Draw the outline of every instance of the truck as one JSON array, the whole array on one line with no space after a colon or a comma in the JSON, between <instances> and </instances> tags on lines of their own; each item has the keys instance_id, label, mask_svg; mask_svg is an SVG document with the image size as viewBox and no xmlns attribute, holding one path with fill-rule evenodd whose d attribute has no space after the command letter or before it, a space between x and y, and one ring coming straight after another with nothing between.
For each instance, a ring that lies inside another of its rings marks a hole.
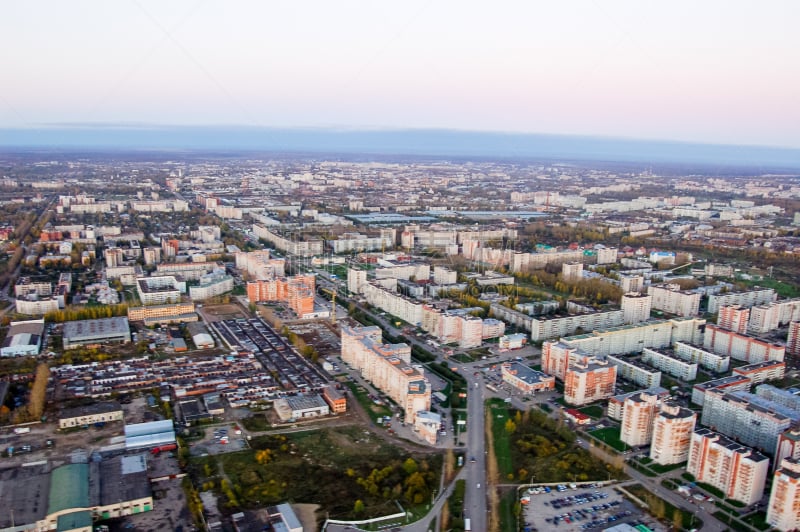
<instances>
[{"instance_id":1,"label":"truck","mask_svg":"<svg viewBox=\"0 0 800 532\"><path fill-rule=\"evenodd\" d=\"M177 444L173 443L174 444L167 444L155 447L150 450L151 454L156 455L157 455L161 452L171 451L177 449Z\"/></svg>"},{"instance_id":2,"label":"truck","mask_svg":"<svg viewBox=\"0 0 800 532\"><path fill-rule=\"evenodd\" d=\"M468 532L472 530L471 527L471 522L470 518L465 518L464 521L464 528L465 532Z\"/></svg>"},{"instance_id":3,"label":"truck","mask_svg":"<svg viewBox=\"0 0 800 532\"><path fill-rule=\"evenodd\" d=\"M20 435L18 434L23 434L30 433L31 430L30 427L18 427L14 429L14 433Z\"/></svg>"}]
</instances>

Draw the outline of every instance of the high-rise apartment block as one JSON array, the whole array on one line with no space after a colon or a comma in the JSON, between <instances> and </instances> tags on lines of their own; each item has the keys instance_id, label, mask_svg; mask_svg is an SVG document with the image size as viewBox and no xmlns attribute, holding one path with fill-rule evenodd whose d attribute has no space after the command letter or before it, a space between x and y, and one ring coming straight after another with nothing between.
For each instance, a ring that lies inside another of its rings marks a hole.
<instances>
[{"instance_id":1,"label":"high-rise apartment block","mask_svg":"<svg viewBox=\"0 0 800 532\"><path fill-rule=\"evenodd\" d=\"M655 418L649 456L657 464L665 465L681 463L688 460L691 438L696 422L696 413L690 410L671 403L664 403Z\"/></svg>"},{"instance_id":2,"label":"high-rise apartment block","mask_svg":"<svg viewBox=\"0 0 800 532\"><path fill-rule=\"evenodd\" d=\"M687 472L693 475L697 481L709 484L721 490L725 496L748 505L754 504L761 499L769 469L769 461L767 457L752 450L708 429L700 428L692 432L687 468Z\"/></svg>"},{"instance_id":3,"label":"high-rise apartment block","mask_svg":"<svg viewBox=\"0 0 800 532\"><path fill-rule=\"evenodd\" d=\"M623 412L620 433L620 440L626 444L632 447L642 446L650 444L653 432L654 421L659 408L660 401L656 395L651 395L644 392L632 395L625 400L623 407Z\"/></svg>"},{"instance_id":4,"label":"high-rise apartment block","mask_svg":"<svg viewBox=\"0 0 800 532\"><path fill-rule=\"evenodd\" d=\"M796 354L800 354L800 321L795 321L790 323L786 347L786 352L794 355Z\"/></svg>"},{"instance_id":5,"label":"high-rise apartment block","mask_svg":"<svg viewBox=\"0 0 800 532\"><path fill-rule=\"evenodd\" d=\"M581 280L583 277L583 262L567 262L562 264L562 280L566 282L572 282Z\"/></svg>"},{"instance_id":6,"label":"high-rise apartment block","mask_svg":"<svg viewBox=\"0 0 800 532\"><path fill-rule=\"evenodd\" d=\"M593 357L589 357L570 366L566 373L564 381L565 388L564 398L567 403L573 405L583 405L596 401L610 398L614 393L616 380L617 368L606 360Z\"/></svg>"},{"instance_id":7,"label":"high-rise apartment block","mask_svg":"<svg viewBox=\"0 0 800 532\"><path fill-rule=\"evenodd\" d=\"M749 308L753 306L769 303L776 300L777 295L773 289L770 288L766 289L759 289L742 292L730 292L722 294L713 294L709 295L708 308L708 312L713 314L718 312L720 307L730 305L735 305Z\"/></svg>"},{"instance_id":8,"label":"high-rise apartment block","mask_svg":"<svg viewBox=\"0 0 800 532\"><path fill-rule=\"evenodd\" d=\"M431 388L422 371L411 366L410 354L411 350L407 344L383 344L381 330L378 326L353 328L346 326L341 326L341 356L343 361L359 370L364 378L372 383L403 408L406 423L414 423L417 412L430 410L431 400Z\"/></svg>"},{"instance_id":9,"label":"high-rise apartment block","mask_svg":"<svg viewBox=\"0 0 800 532\"><path fill-rule=\"evenodd\" d=\"M717 324L721 328L741 334L746 334L750 317L750 309L748 308L736 305L726 305L719 308Z\"/></svg>"},{"instance_id":10,"label":"high-rise apartment block","mask_svg":"<svg viewBox=\"0 0 800 532\"><path fill-rule=\"evenodd\" d=\"M246 287L248 300L252 303L263 302L273 302L277 301L284 302L300 317L314 313L315 277L312 275L296 275L288 278L277 278L248 282Z\"/></svg>"},{"instance_id":11,"label":"high-rise apartment block","mask_svg":"<svg viewBox=\"0 0 800 532\"><path fill-rule=\"evenodd\" d=\"M627 293L634 292L641 293L644 289L644 280L643 276L639 275L620 275L620 287L623 293Z\"/></svg>"},{"instance_id":12,"label":"high-rise apartment block","mask_svg":"<svg viewBox=\"0 0 800 532\"><path fill-rule=\"evenodd\" d=\"M766 522L777 530L784 531L796 530L800 529L800 460L788 458L780 461L780 467L774 474L767 511Z\"/></svg>"},{"instance_id":13,"label":"high-rise apartment block","mask_svg":"<svg viewBox=\"0 0 800 532\"><path fill-rule=\"evenodd\" d=\"M626 324L632 324L647 321L650 317L650 313L652 302L652 296L639 293L640 292L628 292L623 295L621 301L621 306L623 313L623 322Z\"/></svg>"}]
</instances>

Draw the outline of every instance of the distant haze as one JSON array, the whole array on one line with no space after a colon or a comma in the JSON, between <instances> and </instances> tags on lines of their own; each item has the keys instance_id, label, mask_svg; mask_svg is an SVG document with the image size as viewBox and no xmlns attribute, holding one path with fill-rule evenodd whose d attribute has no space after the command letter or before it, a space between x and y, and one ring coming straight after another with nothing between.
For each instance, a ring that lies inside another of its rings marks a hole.
<instances>
[{"instance_id":1,"label":"distant haze","mask_svg":"<svg viewBox=\"0 0 800 532\"><path fill-rule=\"evenodd\" d=\"M409 0L398 2L327 0L210 2L201 0L41 0L5 2L0 19L0 125L3 145L55 140L84 144L91 134L85 130L66 137L65 124L139 124L225 127L233 123L244 127L215 143L254 143L244 132L255 132L259 144L268 141L271 129L292 130L274 144L316 140L353 148L367 141L359 132L328 136L331 129L380 130L381 143L369 137L369 146L392 144L400 151L426 149L426 130L440 140L445 130L582 136L800 148L800 3L796 0L681 0L658 2L635 0L507 1L496 3L473 0ZM179 141L172 130L155 130L148 143L141 131L116 131L109 140L114 142L210 145L212 129L202 129ZM467 149L472 138L485 152L507 151L514 136L490 134L485 147L469 132L446 149ZM605 141L580 142L580 152L588 154L610 150ZM520 151L545 148L563 152L538 135L535 148L526 140ZM653 157L672 152L669 144L657 143ZM393 130L414 130L415 145L407 135ZM102 144L106 136L95 129L96 140Z\"/></svg>"},{"instance_id":2,"label":"distant haze","mask_svg":"<svg viewBox=\"0 0 800 532\"><path fill-rule=\"evenodd\" d=\"M282 129L231 127L85 127L32 129L30 130L0 129L0 147L15 148L36 148L148 150L214 150L433 156L471 158L497 157L515 159L551 159L653 163L694 163L726 166L800 169L800 149L787 149L751 146L730 146L611 138L438 130L345 130L323 129Z\"/></svg>"}]
</instances>

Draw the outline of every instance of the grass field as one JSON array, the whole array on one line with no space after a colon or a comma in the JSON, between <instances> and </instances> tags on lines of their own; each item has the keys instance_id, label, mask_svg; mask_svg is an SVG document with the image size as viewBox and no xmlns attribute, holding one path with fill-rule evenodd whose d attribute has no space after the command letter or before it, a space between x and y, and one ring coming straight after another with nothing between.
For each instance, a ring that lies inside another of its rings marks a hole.
<instances>
[{"instance_id":1,"label":"grass field","mask_svg":"<svg viewBox=\"0 0 800 532\"><path fill-rule=\"evenodd\" d=\"M635 484L625 487L626 490L639 499L647 503L649 513L658 519L663 519L686 530L702 528L702 521L694 516L692 513L678 508L656 495L640 484Z\"/></svg>"},{"instance_id":2,"label":"grass field","mask_svg":"<svg viewBox=\"0 0 800 532\"><path fill-rule=\"evenodd\" d=\"M595 419L603 418L604 412L603 407L598 405L592 405L585 407L579 409L579 412L583 413Z\"/></svg>"},{"instance_id":3,"label":"grass field","mask_svg":"<svg viewBox=\"0 0 800 532\"><path fill-rule=\"evenodd\" d=\"M497 461L500 476L504 479L510 474L514 473L514 465L512 461L510 447L510 434L505 430L505 425L509 418L509 410L501 399L492 399L487 402L492 420L492 432L494 440L494 450Z\"/></svg>"},{"instance_id":4,"label":"grass field","mask_svg":"<svg viewBox=\"0 0 800 532\"><path fill-rule=\"evenodd\" d=\"M629 446L620 440L620 429L617 427L607 427L605 428L599 429L589 432L590 435L596 439L605 443L618 451L623 452L629 450Z\"/></svg>"},{"instance_id":5,"label":"grass field","mask_svg":"<svg viewBox=\"0 0 800 532\"><path fill-rule=\"evenodd\" d=\"M392 415L391 409L385 405L377 405L368 396L367 390L358 384L353 382L347 382L346 384L353 394L356 399L369 415L373 422L378 422L378 418Z\"/></svg>"},{"instance_id":6,"label":"grass field","mask_svg":"<svg viewBox=\"0 0 800 532\"><path fill-rule=\"evenodd\" d=\"M415 514L422 513L439 481L442 464L441 454L414 456L383 441L370 432L354 427L335 429L304 432L288 435L259 436L250 441L253 449L213 456L193 458L189 468L196 486L213 482L213 488L224 496L224 507L230 511L273 504L288 500L320 504L330 516L347 519L379 516L398 512L398 504ZM356 500L363 501L363 508L356 508ZM223 480L220 475L223 471L227 479Z\"/></svg>"}]
</instances>

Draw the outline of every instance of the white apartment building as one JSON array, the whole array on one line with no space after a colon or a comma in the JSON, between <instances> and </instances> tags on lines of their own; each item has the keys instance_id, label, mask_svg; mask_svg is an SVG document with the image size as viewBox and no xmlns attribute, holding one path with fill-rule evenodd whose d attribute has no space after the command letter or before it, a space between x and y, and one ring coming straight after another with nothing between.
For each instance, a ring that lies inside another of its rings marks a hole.
<instances>
[{"instance_id":1,"label":"white apartment building","mask_svg":"<svg viewBox=\"0 0 800 532\"><path fill-rule=\"evenodd\" d=\"M258 238L262 238L271 243L279 250L283 251L289 254L304 257L310 257L323 254L323 240L319 239L303 240L296 240L291 237L287 238L271 231L267 228L258 224L253 224L253 234Z\"/></svg>"},{"instance_id":2,"label":"white apartment building","mask_svg":"<svg viewBox=\"0 0 800 532\"><path fill-rule=\"evenodd\" d=\"M369 236L358 233L345 233L339 238L335 240L328 240L327 245L332 249L334 253L347 253L355 251L360 252L365 251L382 250L391 250L395 247L396 230L390 228L386 229L381 229L379 236Z\"/></svg>"},{"instance_id":3,"label":"white apartment building","mask_svg":"<svg viewBox=\"0 0 800 532\"><path fill-rule=\"evenodd\" d=\"M689 317L696 316L699 312L699 306L701 294L697 292L681 290L679 285L675 284L667 284L663 285L649 286L647 291L648 295L652 296L652 308L680 316L685 317Z\"/></svg>"},{"instance_id":4,"label":"white apartment building","mask_svg":"<svg viewBox=\"0 0 800 532\"><path fill-rule=\"evenodd\" d=\"M233 290L234 286L233 277L226 275L224 269L218 269L213 272L205 275L200 280L200 285L189 287L189 292L190 298L194 301L201 301L224 294Z\"/></svg>"},{"instance_id":5,"label":"white apartment building","mask_svg":"<svg viewBox=\"0 0 800 532\"><path fill-rule=\"evenodd\" d=\"M619 277L620 287L624 293L641 293L644 289L644 277L640 275L620 275Z\"/></svg>"},{"instance_id":6,"label":"white apartment building","mask_svg":"<svg viewBox=\"0 0 800 532\"><path fill-rule=\"evenodd\" d=\"M708 370L718 373L723 373L729 370L730 362L730 357L727 355L722 355L710 352L688 343L678 341L673 343L673 352L674 356L691 363L695 363Z\"/></svg>"},{"instance_id":7,"label":"white apartment building","mask_svg":"<svg viewBox=\"0 0 800 532\"><path fill-rule=\"evenodd\" d=\"M363 377L385 393L403 408L406 423L414 423L417 412L430 410L431 402L431 388L421 369L411 367L410 348L407 344L383 344L381 328L375 326L351 328L344 325L341 328L341 354L342 360L360 371Z\"/></svg>"},{"instance_id":8,"label":"white apartment building","mask_svg":"<svg viewBox=\"0 0 800 532\"><path fill-rule=\"evenodd\" d=\"M410 280L412 277L417 280L428 280L430 277L430 265L425 263L420 263L398 264L387 261L378 260L379 268L374 269L375 279L397 279Z\"/></svg>"},{"instance_id":9,"label":"white apartment building","mask_svg":"<svg viewBox=\"0 0 800 532\"><path fill-rule=\"evenodd\" d=\"M542 269L548 264L556 264L573 261L583 261L583 251L579 249L577 250L564 250L560 251L551 247L551 251L532 253L513 253L510 258L510 271L515 272L526 271L532 269Z\"/></svg>"},{"instance_id":10,"label":"white apartment building","mask_svg":"<svg viewBox=\"0 0 800 532\"><path fill-rule=\"evenodd\" d=\"M21 277L14 286L15 294L15 298L25 298L31 295L35 295L41 297L50 297L53 293L53 287L51 282L47 281L39 282L33 281L27 277Z\"/></svg>"},{"instance_id":11,"label":"white apartment building","mask_svg":"<svg viewBox=\"0 0 800 532\"><path fill-rule=\"evenodd\" d=\"M718 312L721 306L740 306L748 308L756 305L760 305L770 303L777 299L777 295L772 288L740 292L732 292L721 294L713 294L709 296L708 307L708 312L713 314Z\"/></svg>"},{"instance_id":12,"label":"white apartment building","mask_svg":"<svg viewBox=\"0 0 800 532\"><path fill-rule=\"evenodd\" d=\"M504 335L505 331L505 323L500 320L490 318L482 319L482 339L498 338Z\"/></svg>"},{"instance_id":13,"label":"white apartment building","mask_svg":"<svg viewBox=\"0 0 800 532\"><path fill-rule=\"evenodd\" d=\"M622 325L624 318L624 310L597 312L550 318L531 318L531 341L538 341L565 336L573 333L579 328L586 330L592 330L605 329Z\"/></svg>"},{"instance_id":14,"label":"white apartment building","mask_svg":"<svg viewBox=\"0 0 800 532\"><path fill-rule=\"evenodd\" d=\"M750 309L739 305L724 305L719 308L717 324L721 328L741 334L746 334L750 317Z\"/></svg>"},{"instance_id":15,"label":"white apartment building","mask_svg":"<svg viewBox=\"0 0 800 532\"><path fill-rule=\"evenodd\" d=\"M641 361L646 364L661 371L684 381L692 381L696 379L697 374L698 364L684 360L673 355L648 348L643 348Z\"/></svg>"},{"instance_id":16,"label":"white apartment building","mask_svg":"<svg viewBox=\"0 0 800 532\"><path fill-rule=\"evenodd\" d=\"M137 291L139 298L143 305L160 305L168 303L176 303L180 301L181 294L186 292L186 283L177 281L174 276L157 276L155 277L137 278L136 283Z\"/></svg>"},{"instance_id":17,"label":"white apartment building","mask_svg":"<svg viewBox=\"0 0 800 532\"><path fill-rule=\"evenodd\" d=\"M800 529L800 460L790 458L781 460L779 469L774 474L767 511L766 522L774 528L783 532Z\"/></svg>"},{"instance_id":18,"label":"white apartment building","mask_svg":"<svg viewBox=\"0 0 800 532\"><path fill-rule=\"evenodd\" d=\"M447 285L456 284L458 275L456 271L448 269L444 267L439 266L435 266L433 273L433 280L435 284L442 285Z\"/></svg>"},{"instance_id":19,"label":"white apartment building","mask_svg":"<svg viewBox=\"0 0 800 532\"><path fill-rule=\"evenodd\" d=\"M38 299L34 298L37 296L29 296L35 299L15 299L15 310L18 314L31 315L44 315L50 312L57 311L59 308L59 302L57 298Z\"/></svg>"},{"instance_id":20,"label":"white apartment building","mask_svg":"<svg viewBox=\"0 0 800 532\"><path fill-rule=\"evenodd\" d=\"M723 491L725 497L739 501L747 505L753 505L761 499L769 469L769 458L708 429L700 428L692 432L687 468L687 472L693 475L697 481L709 484Z\"/></svg>"},{"instance_id":21,"label":"white apartment building","mask_svg":"<svg viewBox=\"0 0 800 532\"><path fill-rule=\"evenodd\" d=\"M785 346L768 342L722 329L714 325L710 324L705 327L703 346L715 353L727 355L736 360L741 360L751 363L761 362L767 360L783 361L785 354Z\"/></svg>"},{"instance_id":22,"label":"white apartment building","mask_svg":"<svg viewBox=\"0 0 800 532\"><path fill-rule=\"evenodd\" d=\"M648 388L651 388L660 386L661 376L661 372L636 361L612 355L607 355L607 360L617 368L617 375L627 380Z\"/></svg>"},{"instance_id":23,"label":"white apartment building","mask_svg":"<svg viewBox=\"0 0 800 532\"><path fill-rule=\"evenodd\" d=\"M250 252L239 252L235 253L235 264L237 269L247 273L249 280L267 280L285 276L285 259L272 257L269 250L259 250Z\"/></svg>"},{"instance_id":24,"label":"white apartment building","mask_svg":"<svg viewBox=\"0 0 800 532\"><path fill-rule=\"evenodd\" d=\"M688 460L692 435L696 424L696 413L690 410L671 403L664 402L655 417L649 457L656 463L666 465L681 463Z\"/></svg>"},{"instance_id":25,"label":"white apartment building","mask_svg":"<svg viewBox=\"0 0 800 532\"><path fill-rule=\"evenodd\" d=\"M800 320L800 299L790 299L762 305L752 306L750 313L750 318L748 326L748 331L753 334L763 334L771 331L788 324L793 321Z\"/></svg>"},{"instance_id":26,"label":"white apartment building","mask_svg":"<svg viewBox=\"0 0 800 532\"><path fill-rule=\"evenodd\" d=\"M413 325L418 326L422 324L423 318L423 304L396 293L390 291L373 282L369 282L362 286L362 293L369 304L378 307L384 311L405 321Z\"/></svg>"},{"instance_id":27,"label":"white apartment building","mask_svg":"<svg viewBox=\"0 0 800 532\"><path fill-rule=\"evenodd\" d=\"M717 388L706 391L700 423L730 437L734 437L740 442L770 454L774 453L779 435L788 429L794 421L800 420L800 413L793 412L777 404L744 391L726 392Z\"/></svg>"},{"instance_id":28,"label":"white apartment building","mask_svg":"<svg viewBox=\"0 0 800 532\"><path fill-rule=\"evenodd\" d=\"M623 295L621 301L621 307L623 315L623 324L633 324L646 321L650 318L650 314L652 303L652 296L639 293L640 292L628 292Z\"/></svg>"},{"instance_id":29,"label":"white apartment building","mask_svg":"<svg viewBox=\"0 0 800 532\"><path fill-rule=\"evenodd\" d=\"M620 440L631 447L635 447L649 445L652 439L654 422L660 403L658 396L642 392L631 395L624 400L620 433Z\"/></svg>"},{"instance_id":30,"label":"white apartment building","mask_svg":"<svg viewBox=\"0 0 800 532\"><path fill-rule=\"evenodd\" d=\"M562 264L562 280L566 282L572 282L581 280L583 277L583 262L567 262Z\"/></svg>"},{"instance_id":31,"label":"white apartment building","mask_svg":"<svg viewBox=\"0 0 800 532\"><path fill-rule=\"evenodd\" d=\"M163 276L179 276L188 281L199 281L202 276L213 271L218 265L213 262L183 262L179 263L161 263L156 266L156 275Z\"/></svg>"},{"instance_id":32,"label":"white apartment building","mask_svg":"<svg viewBox=\"0 0 800 532\"><path fill-rule=\"evenodd\" d=\"M608 264L612 264L617 262L618 250L619 249L612 247L608 248L600 248L595 250L597 263L599 265Z\"/></svg>"},{"instance_id":33,"label":"white apartment building","mask_svg":"<svg viewBox=\"0 0 800 532\"><path fill-rule=\"evenodd\" d=\"M756 387L756 395L780 405L786 408L800 412L800 391L794 387L786 390L778 388L768 384L762 384Z\"/></svg>"},{"instance_id":34,"label":"white apartment building","mask_svg":"<svg viewBox=\"0 0 800 532\"><path fill-rule=\"evenodd\" d=\"M348 268L347 285L349 292L353 294L361 294L367 282L367 271L350 268Z\"/></svg>"},{"instance_id":35,"label":"white apartment building","mask_svg":"<svg viewBox=\"0 0 800 532\"><path fill-rule=\"evenodd\" d=\"M651 320L637 324L625 325L591 333L561 338L561 342L573 347L577 347L589 354L600 356L605 356L609 354L624 354L641 352L644 347L655 348L666 347L677 341L688 342L698 342L702 336L702 328L706 321L698 318L674 318L669 320Z\"/></svg>"}]
</instances>

